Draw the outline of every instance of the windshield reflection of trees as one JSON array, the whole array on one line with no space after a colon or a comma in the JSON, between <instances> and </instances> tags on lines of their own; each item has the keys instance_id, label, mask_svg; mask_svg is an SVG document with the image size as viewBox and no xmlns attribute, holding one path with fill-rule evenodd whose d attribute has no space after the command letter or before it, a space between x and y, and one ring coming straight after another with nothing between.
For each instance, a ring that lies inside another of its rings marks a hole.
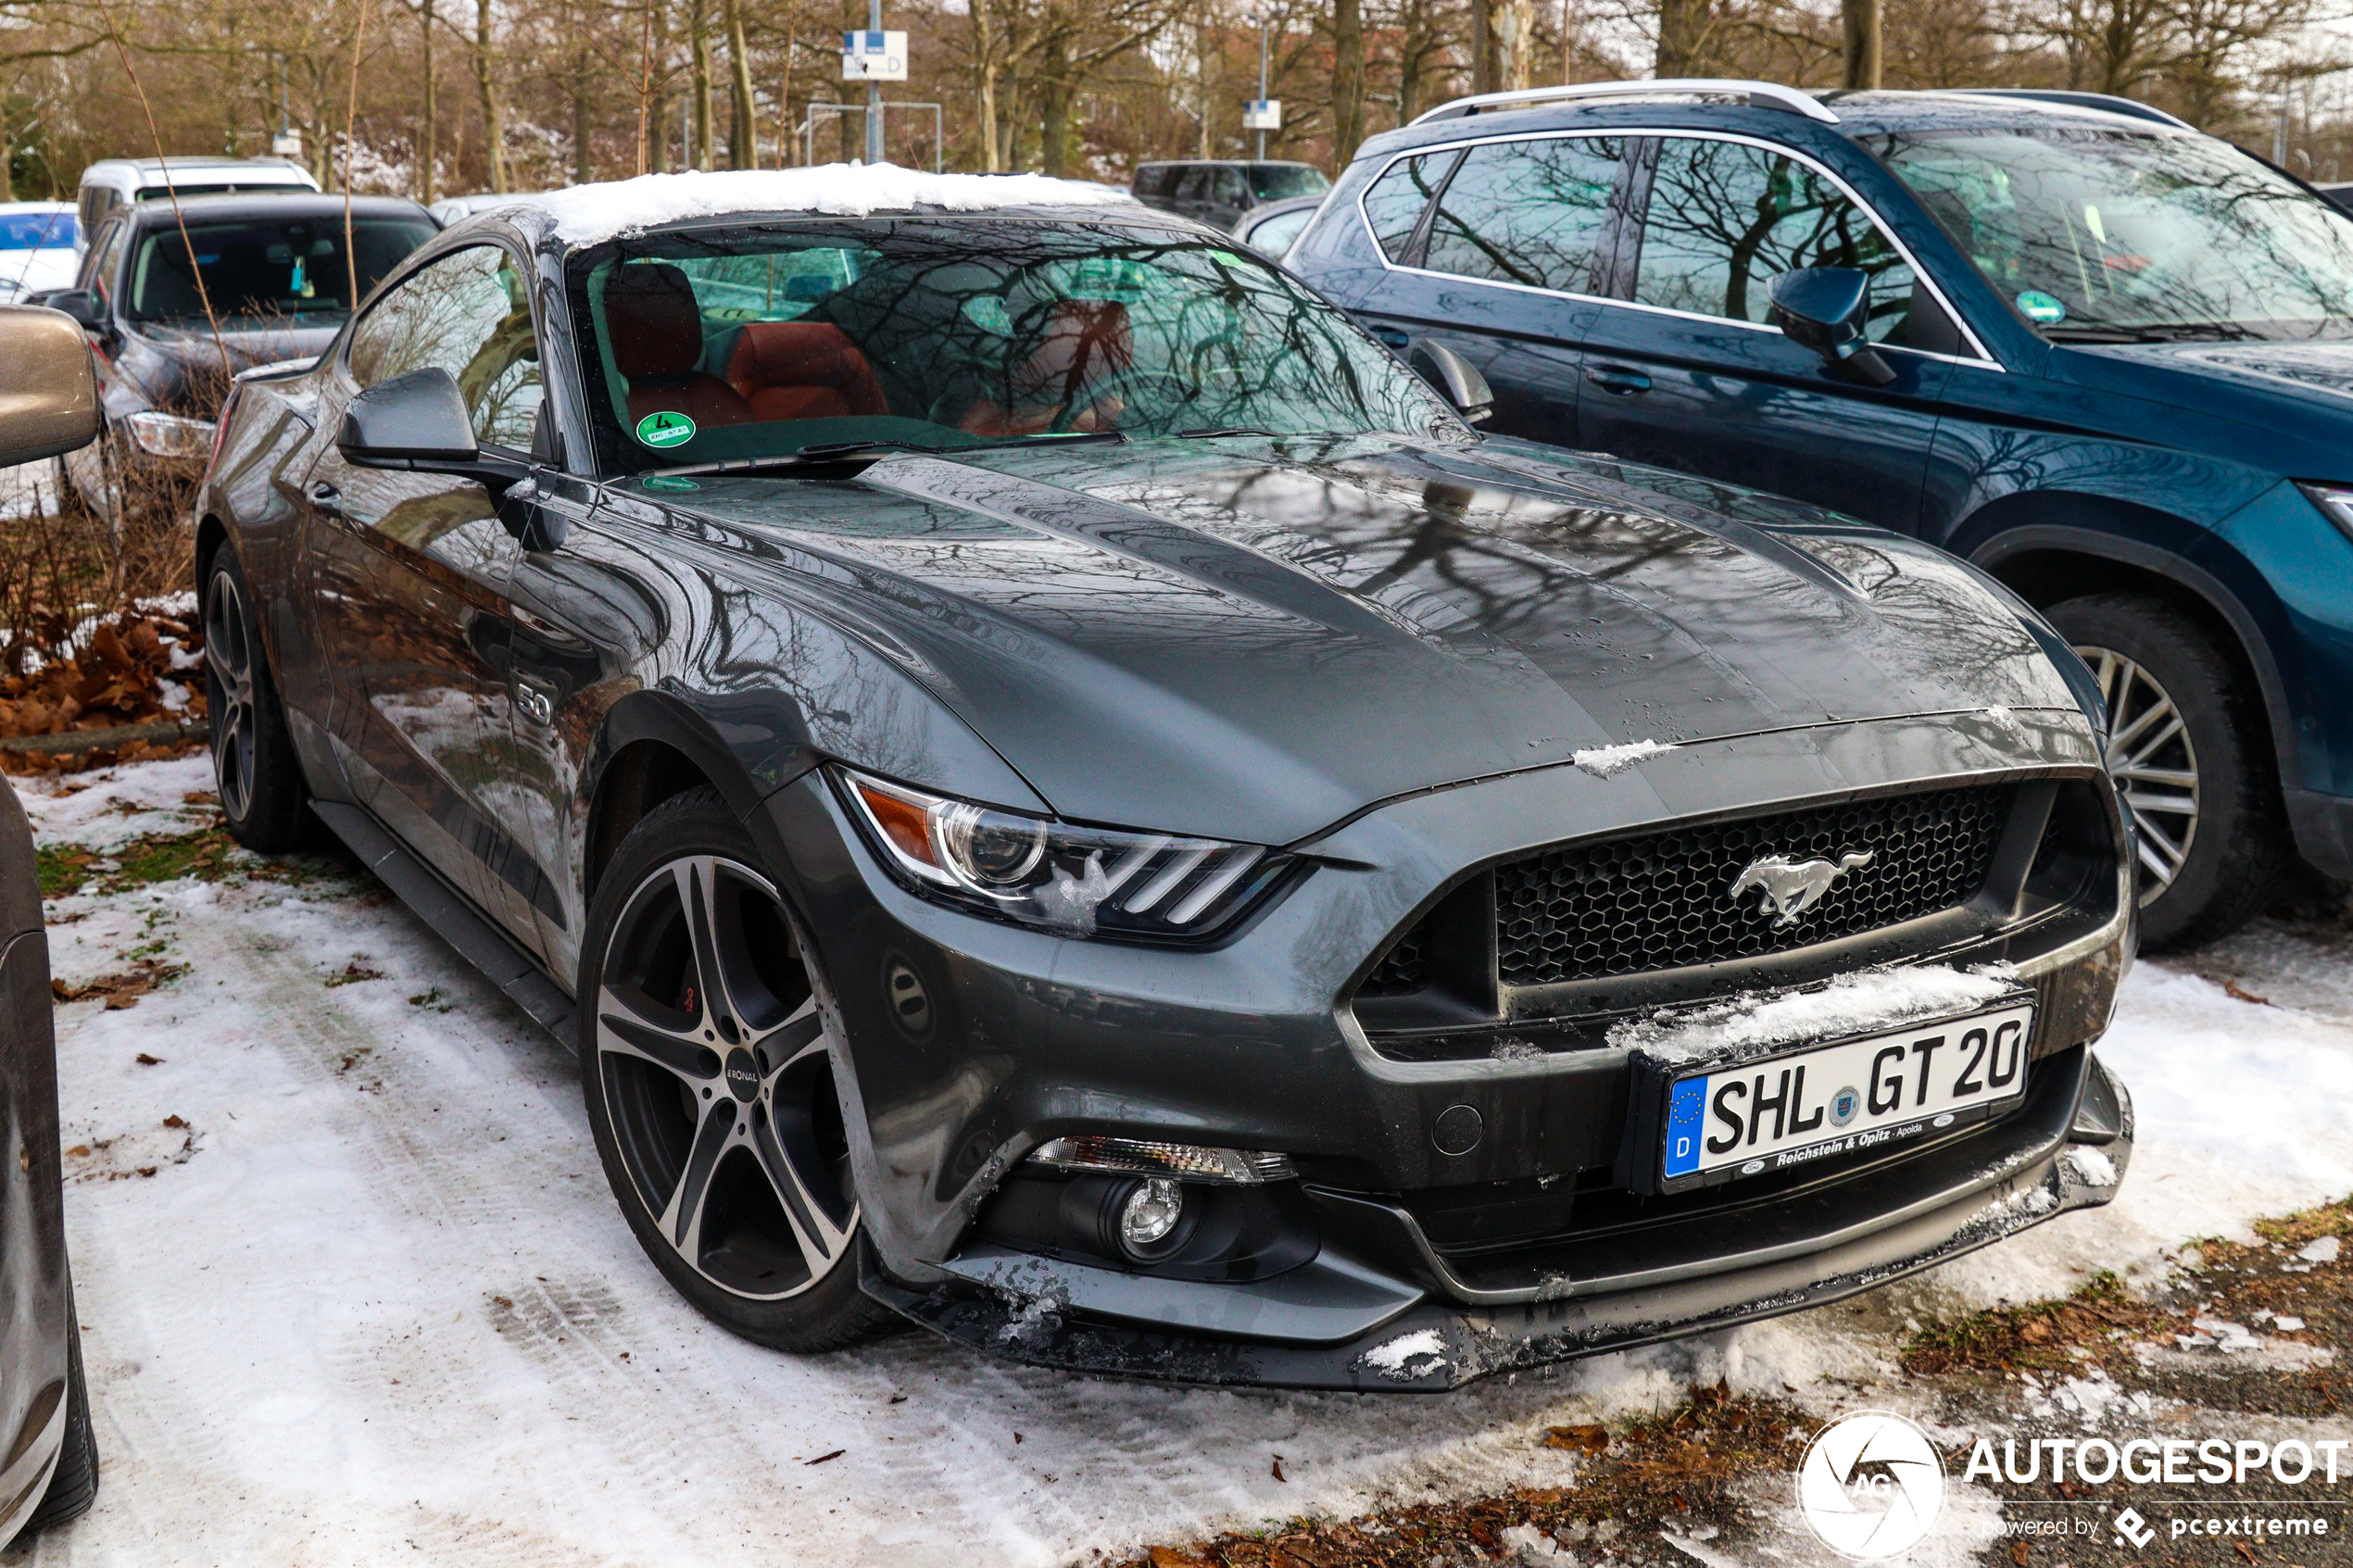
<instances>
[{"instance_id":1,"label":"windshield reflection of trees","mask_svg":"<svg viewBox=\"0 0 2353 1568\"><path fill-rule=\"evenodd\" d=\"M1421 384L1335 311L1271 268L1189 234L1151 227L993 220L979 233L977 221L876 220L827 231L732 234L717 245L670 235L639 254L678 263L698 282L736 275L747 259L833 248L858 256L857 275L806 304L768 316L837 326L871 363L892 414L938 425L943 445L957 433L987 438L1100 429L1143 436L1244 426L1290 433L1399 430L1426 433L1445 417ZM759 427L757 449L785 452L812 438L789 420ZM827 420L824 439L856 438L856 420ZM787 276L804 291L824 273L802 261ZM706 332L728 330L706 302Z\"/></svg>"},{"instance_id":2,"label":"windshield reflection of trees","mask_svg":"<svg viewBox=\"0 0 2353 1568\"><path fill-rule=\"evenodd\" d=\"M2258 339L2333 334L2353 325L2353 220L2233 149L2194 137L2046 130L2032 136L1937 132L1892 134L1881 139L1881 153L2004 295L2029 289L2055 296L2065 307L2057 332L2103 328L2168 336Z\"/></svg>"}]
</instances>

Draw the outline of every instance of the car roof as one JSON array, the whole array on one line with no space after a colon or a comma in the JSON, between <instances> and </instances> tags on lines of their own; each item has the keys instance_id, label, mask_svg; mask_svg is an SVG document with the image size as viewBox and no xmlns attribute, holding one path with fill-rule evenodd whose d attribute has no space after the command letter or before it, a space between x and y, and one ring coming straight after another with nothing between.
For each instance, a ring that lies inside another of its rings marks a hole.
<instances>
[{"instance_id":1,"label":"car roof","mask_svg":"<svg viewBox=\"0 0 2353 1568\"><path fill-rule=\"evenodd\" d=\"M1239 158L1176 158L1147 160L1138 165L1139 169L1149 167L1308 168L1316 169L1316 164L1303 160Z\"/></svg>"},{"instance_id":2,"label":"car roof","mask_svg":"<svg viewBox=\"0 0 2353 1568\"><path fill-rule=\"evenodd\" d=\"M181 196L177 201L153 199L130 209L134 223L146 227L175 223L182 215L191 220L230 218L341 217L346 207L344 194L303 191L291 193L240 193ZM349 209L355 217L414 217L432 221L431 215L416 203L401 197L358 195L349 197Z\"/></svg>"},{"instance_id":3,"label":"car roof","mask_svg":"<svg viewBox=\"0 0 2353 1568\"><path fill-rule=\"evenodd\" d=\"M308 171L287 159L272 157L248 158L182 155L160 157L103 158L84 167L79 183L91 183L93 174L132 173L142 177L170 172L175 175L206 170L219 170L250 174L282 174L297 182L310 180Z\"/></svg>"}]
</instances>

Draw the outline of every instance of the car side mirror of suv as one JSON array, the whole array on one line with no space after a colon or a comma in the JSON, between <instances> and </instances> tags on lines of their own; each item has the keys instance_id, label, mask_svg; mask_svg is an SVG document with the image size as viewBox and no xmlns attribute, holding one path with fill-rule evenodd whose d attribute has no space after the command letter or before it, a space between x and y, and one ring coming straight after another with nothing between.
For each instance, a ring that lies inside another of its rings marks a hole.
<instances>
[{"instance_id":1,"label":"car side mirror of suv","mask_svg":"<svg viewBox=\"0 0 2353 1568\"><path fill-rule=\"evenodd\" d=\"M428 367L395 377L361 391L347 403L334 442L345 460L357 467L442 472L476 480L498 495L529 474L528 464L481 453L464 399L453 376L445 368Z\"/></svg>"},{"instance_id":2,"label":"car side mirror of suv","mask_svg":"<svg viewBox=\"0 0 2353 1568\"><path fill-rule=\"evenodd\" d=\"M33 307L0 306L0 362L9 366L9 375L0 382L0 466L30 462L79 449L98 435L102 421L90 346L80 326L57 310Z\"/></svg>"},{"instance_id":3,"label":"car side mirror of suv","mask_svg":"<svg viewBox=\"0 0 2353 1568\"><path fill-rule=\"evenodd\" d=\"M1457 352L1441 344L1424 342L1414 346L1410 362L1412 369L1443 395L1466 421L1475 424L1487 419L1492 412L1493 393L1482 373Z\"/></svg>"},{"instance_id":4,"label":"car side mirror of suv","mask_svg":"<svg viewBox=\"0 0 2353 1568\"><path fill-rule=\"evenodd\" d=\"M1771 320L1790 340L1818 354L1828 367L1870 385L1882 386L1895 380L1895 370L1868 340L1867 324L1869 301L1869 275L1856 268L1810 268L1785 272L1771 280L1768 290Z\"/></svg>"}]
</instances>

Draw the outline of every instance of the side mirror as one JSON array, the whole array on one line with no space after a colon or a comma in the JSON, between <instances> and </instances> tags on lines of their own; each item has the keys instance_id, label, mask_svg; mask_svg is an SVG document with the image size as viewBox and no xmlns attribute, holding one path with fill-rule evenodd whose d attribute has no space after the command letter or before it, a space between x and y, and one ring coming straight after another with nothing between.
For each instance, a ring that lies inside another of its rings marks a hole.
<instances>
[{"instance_id":1,"label":"side mirror","mask_svg":"<svg viewBox=\"0 0 2353 1568\"><path fill-rule=\"evenodd\" d=\"M98 435L102 421L91 350L82 327L62 312L39 307L0 306L0 362L12 368L0 381L0 466L31 462L81 448Z\"/></svg>"},{"instance_id":2,"label":"side mirror","mask_svg":"<svg viewBox=\"0 0 2353 1568\"><path fill-rule=\"evenodd\" d=\"M1461 355L1441 344L1424 342L1414 346L1410 362L1411 368L1442 394L1466 422L1478 423L1492 414L1493 393L1482 373Z\"/></svg>"},{"instance_id":3,"label":"side mirror","mask_svg":"<svg viewBox=\"0 0 2353 1568\"><path fill-rule=\"evenodd\" d=\"M1894 370L1868 340L1867 326L1869 299L1869 275L1856 268L1812 268L1784 272L1770 281L1768 291L1771 320L1793 342L1817 353L1831 370L1843 371L1867 384L1882 387L1896 379Z\"/></svg>"},{"instance_id":4,"label":"side mirror","mask_svg":"<svg viewBox=\"0 0 2353 1568\"><path fill-rule=\"evenodd\" d=\"M110 324L107 311L96 291L83 289L69 289L50 292L44 302L49 308L62 312L88 332L105 332Z\"/></svg>"},{"instance_id":5,"label":"side mirror","mask_svg":"<svg viewBox=\"0 0 2353 1568\"><path fill-rule=\"evenodd\" d=\"M430 367L398 376L361 391L347 405L334 441L340 452L353 466L470 470L480 461L481 454L465 403L453 376L445 369Z\"/></svg>"}]
</instances>

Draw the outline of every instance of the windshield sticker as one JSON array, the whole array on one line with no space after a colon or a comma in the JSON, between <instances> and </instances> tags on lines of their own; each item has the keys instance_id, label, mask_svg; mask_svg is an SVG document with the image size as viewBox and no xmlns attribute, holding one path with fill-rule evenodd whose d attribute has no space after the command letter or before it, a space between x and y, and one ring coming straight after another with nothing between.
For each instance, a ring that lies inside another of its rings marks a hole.
<instances>
[{"instance_id":1,"label":"windshield sticker","mask_svg":"<svg viewBox=\"0 0 2353 1568\"><path fill-rule=\"evenodd\" d=\"M2057 324L2066 319L2067 309L2063 302L2050 294L2036 290L2026 290L2016 295L2016 305L2022 314L2038 325Z\"/></svg>"},{"instance_id":2,"label":"windshield sticker","mask_svg":"<svg viewBox=\"0 0 2353 1568\"><path fill-rule=\"evenodd\" d=\"M643 445L662 449L676 446L693 439L697 429L693 419L680 412L658 411L641 419L635 428L635 436Z\"/></svg>"},{"instance_id":3,"label":"windshield sticker","mask_svg":"<svg viewBox=\"0 0 2353 1568\"><path fill-rule=\"evenodd\" d=\"M1214 249L1209 253L1214 260L1236 267L1245 266L1243 258L1234 252L1223 249Z\"/></svg>"},{"instance_id":4,"label":"windshield sticker","mask_svg":"<svg viewBox=\"0 0 2353 1568\"><path fill-rule=\"evenodd\" d=\"M694 481L688 479L663 475L653 475L643 478L640 482L643 488L649 491L671 493L682 493L698 491L699 487Z\"/></svg>"}]
</instances>

